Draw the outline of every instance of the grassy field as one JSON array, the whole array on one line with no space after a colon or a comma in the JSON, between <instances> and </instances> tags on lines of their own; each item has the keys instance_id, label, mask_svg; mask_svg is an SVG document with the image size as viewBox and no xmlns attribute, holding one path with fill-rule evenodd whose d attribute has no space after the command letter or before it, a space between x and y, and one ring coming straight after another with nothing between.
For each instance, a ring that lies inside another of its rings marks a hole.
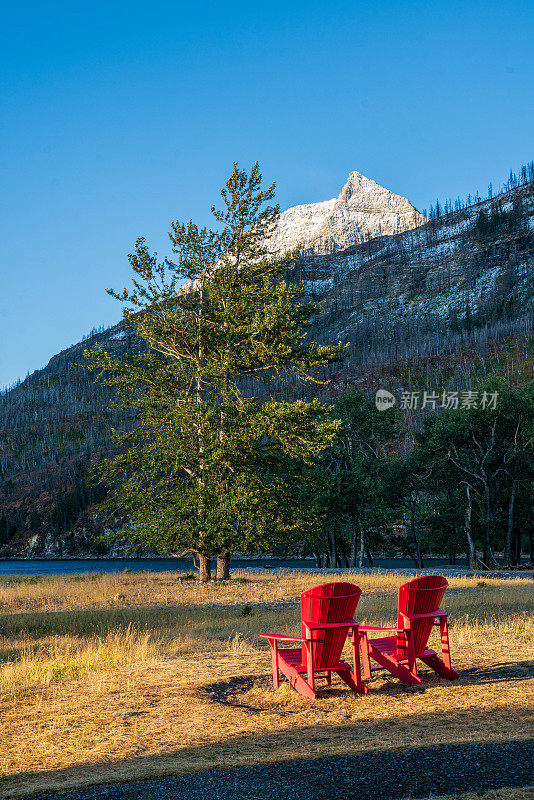
<instances>
[{"instance_id":1,"label":"grassy field","mask_svg":"<svg viewBox=\"0 0 534 800\"><path fill-rule=\"evenodd\" d=\"M407 687L385 674L374 679L367 697L356 697L337 682L316 701L306 701L285 684L276 693L271 689L268 651L257 635L262 632L298 632L298 597L304 589L332 578L315 574L265 572L205 586L174 573L132 573L28 579L0 579L0 797L15 798L35 792L237 765L444 743L506 741L531 737L534 702L534 581L452 578L443 605L450 611L453 664L462 676L452 685L428 672L421 686ZM358 575L346 573L335 580L351 579L364 590L356 616L368 624L391 624L395 619L396 589L407 577L399 574ZM533 794L526 789L475 796L520 800Z\"/></svg>"}]
</instances>

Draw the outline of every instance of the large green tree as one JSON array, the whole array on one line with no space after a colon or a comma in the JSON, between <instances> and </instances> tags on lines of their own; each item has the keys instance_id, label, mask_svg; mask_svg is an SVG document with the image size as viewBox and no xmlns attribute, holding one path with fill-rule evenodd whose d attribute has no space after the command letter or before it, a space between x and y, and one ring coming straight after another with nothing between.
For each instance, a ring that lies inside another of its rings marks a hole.
<instances>
[{"instance_id":1,"label":"large green tree","mask_svg":"<svg viewBox=\"0 0 534 800\"><path fill-rule=\"evenodd\" d=\"M279 207L268 205L274 196L274 184L263 191L257 163L249 174L235 166L222 192L222 210L211 209L217 222L214 231L189 223L173 222L170 237L174 257L159 261L141 237L129 258L133 271L133 288L109 293L125 304L123 316L141 344L136 354L122 358L100 349L88 353L90 370L115 390L116 404L133 411L134 423L131 431L115 436L116 454L100 462L99 471L109 490L107 507L127 521L124 530L132 542L154 545L162 552L192 551L199 555L201 580L210 578L210 556L217 555L219 577L226 576L231 551L269 545L296 529L302 517L298 486L303 465L328 446L338 426L318 401L291 400L299 383L317 380L320 368L340 358L340 346L320 346L307 338L307 330L319 307L302 299L302 287L284 280L291 263L269 249L269 238L278 222Z\"/></svg>"}]
</instances>

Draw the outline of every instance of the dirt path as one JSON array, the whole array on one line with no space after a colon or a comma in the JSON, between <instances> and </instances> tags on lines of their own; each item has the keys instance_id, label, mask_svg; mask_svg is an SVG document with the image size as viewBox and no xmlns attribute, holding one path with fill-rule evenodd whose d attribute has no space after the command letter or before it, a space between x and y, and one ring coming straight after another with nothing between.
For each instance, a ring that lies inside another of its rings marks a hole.
<instances>
[{"instance_id":1,"label":"dirt path","mask_svg":"<svg viewBox=\"0 0 534 800\"><path fill-rule=\"evenodd\" d=\"M390 800L394 798L420 798L449 793L534 785L534 739L496 743L474 743L361 754L342 757L337 756L254 767L219 770L191 775L140 782L103 786L71 792L34 795L29 800L300 800Z\"/></svg>"}]
</instances>

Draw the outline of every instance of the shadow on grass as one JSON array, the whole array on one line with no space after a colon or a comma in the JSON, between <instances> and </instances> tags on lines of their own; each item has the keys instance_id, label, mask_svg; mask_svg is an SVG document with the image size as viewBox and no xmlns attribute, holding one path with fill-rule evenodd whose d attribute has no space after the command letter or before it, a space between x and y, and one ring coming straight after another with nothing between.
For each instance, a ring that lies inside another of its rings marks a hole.
<instances>
[{"instance_id":1,"label":"shadow on grass","mask_svg":"<svg viewBox=\"0 0 534 800\"><path fill-rule=\"evenodd\" d=\"M271 676L257 676L255 677L237 677L208 684L202 688L202 692L210 701L251 711L267 710L269 704L252 706L248 700L243 700L240 696L255 688L268 692L273 691ZM470 685L491 684L503 682L525 681L534 674L534 661L517 661L508 663L498 663L489 667L466 669L461 671L458 685ZM439 684L445 686L451 683L432 672L420 672L422 684L415 686L406 685L384 673L378 675L378 679L385 682L378 686L376 679L369 683L370 691L373 695L407 698L411 695L424 693L427 688L432 688ZM342 698L348 695L346 687L340 687L335 683L330 687L318 680L317 688L320 698Z\"/></svg>"},{"instance_id":2,"label":"shadow on grass","mask_svg":"<svg viewBox=\"0 0 534 800\"><path fill-rule=\"evenodd\" d=\"M307 797L317 800L381 800L532 785L533 781L534 739L493 740L501 715L464 712L465 724L474 723L477 734L473 741L454 742L448 737L446 720L437 721L444 743L427 745L411 728L408 719L394 725L388 720L339 726L345 733L348 748L356 741L351 753L323 755L332 729L318 725L262 735L234 736L222 742L191 748L178 748L174 753L108 764L96 763L77 768L26 776L22 796L33 790L32 800L91 800L105 796L109 800L152 800L159 797L175 800L214 800L224 797L246 798L250 800L295 800ZM108 784L106 788L85 789L55 795L52 791L67 788L73 778L81 785L89 786L96 781ZM491 719L492 737L482 738L480 728ZM3 785L13 791L20 785L14 778ZM424 715L427 727L434 715ZM414 739L422 742L414 747ZM395 738L392 727L397 729Z\"/></svg>"},{"instance_id":3,"label":"shadow on grass","mask_svg":"<svg viewBox=\"0 0 534 800\"><path fill-rule=\"evenodd\" d=\"M446 686L465 685L470 686L488 684L518 682L524 681L534 676L534 661L529 660L503 663L496 663L488 666L459 669L460 675L459 680L452 682L440 677L432 671L425 671L425 667L418 670L422 681L420 685L411 686L404 684L384 671L375 673L378 678L386 682L379 686L373 686L373 681L369 682L370 690L374 693L396 696L406 694L415 694L424 692L426 688L430 688L439 684Z\"/></svg>"},{"instance_id":4,"label":"shadow on grass","mask_svg":"<svg viewBox=\"0 0 534 800\"><path fill-rule=\"evenodd\" d=\"M461 670L461 683L469 685L504 682L519 681L523 681L534 676L534 661L529 660L520 662L498 663L484 667L475 667Z\"/></svg>"}]
</instances>

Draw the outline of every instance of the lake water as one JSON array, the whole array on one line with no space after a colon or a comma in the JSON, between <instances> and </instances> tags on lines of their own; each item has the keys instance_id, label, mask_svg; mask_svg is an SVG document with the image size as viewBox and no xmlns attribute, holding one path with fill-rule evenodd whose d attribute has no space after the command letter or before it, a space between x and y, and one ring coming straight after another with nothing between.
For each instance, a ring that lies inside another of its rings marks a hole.
<instances>
[{"instance_id":1,"label":"lake water","mask_svg":"<svg viewBox=\"0 0 534 800\"><path fill-rule=\"evenodd\" d=\"M11 559L0 560L0 575L43 575L93 573L114 573L126 570L158 572L169 571L193 571L192 559L141 558L137 559L119 558L121 559L57 559L53 560L23 559L19 560ZM239 559L232 559L232 569L287 568L316 569L315 560ZM376 559L373 566L384 569L410 569L414 567L413 562L407 559ZM425 562L425 568L447 567L446 559L428 558ZM211 568L215 567L214 561Z\"/></svg>"}]
</instances>

